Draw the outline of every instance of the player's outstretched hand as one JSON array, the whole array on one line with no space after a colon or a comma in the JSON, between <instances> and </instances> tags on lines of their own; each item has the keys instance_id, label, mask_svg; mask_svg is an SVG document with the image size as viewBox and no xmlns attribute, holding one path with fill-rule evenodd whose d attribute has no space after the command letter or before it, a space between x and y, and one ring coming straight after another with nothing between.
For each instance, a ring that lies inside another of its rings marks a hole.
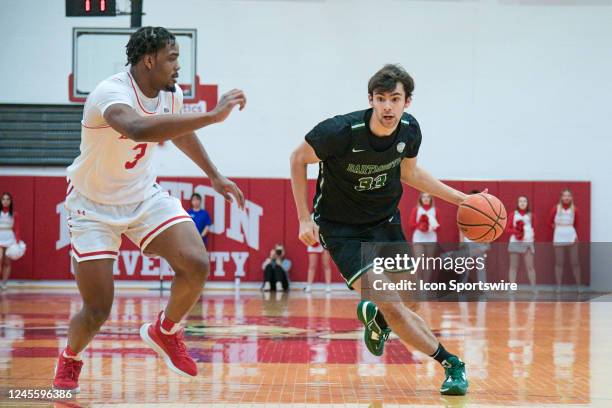
<instances>
[{"instance_id":1,"label":"player's outstretched hand","mask_svg":"<svg viewBox=\"0 0 612 408\"><path fill-rule=\"evenodd\" d=\"M316 224L312 219L308 219L300 222L299 229L299 237L300 241L307 245L313 245L319 242L319 228Z\"/></svg>"},{"instance_id":2,"label":"player's outstretched hand","mask_svg":"<svg viewBox=\"0 0 612 408\"><path fill-rule=\"evenodd\" d=\"M222 95L217 105L212 112L217 123L225 120L229 115L235 106L239 105L239 110L243 110L246 104L246 97L243 91L238 89L234 89Z\"/></svg>"},{"instance_id":3,"label":"player's outstretched hand","mask_svg":"<svg viewBox=\"0 0 612 408\"><path fill-rule=\"evenodd\" d=\"M236 201L240 209L244 209L245 200L242 192L235 183L223 176L220 176L216 178L211 180L211 182L213 189L224 197L227 201L232 202Z\"/></svg>"}]
</instances>

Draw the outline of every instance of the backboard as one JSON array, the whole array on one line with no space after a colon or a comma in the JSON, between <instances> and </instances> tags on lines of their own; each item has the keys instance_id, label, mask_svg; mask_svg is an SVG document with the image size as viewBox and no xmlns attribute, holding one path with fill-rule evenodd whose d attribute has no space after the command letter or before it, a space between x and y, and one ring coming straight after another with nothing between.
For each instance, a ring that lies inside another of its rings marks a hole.
<instances>
[{"instance_id":1,"label":"backboard","mask_svg":"<svg viewBox=\"0 0 612 408\"><path fill-rule=\"evenodd\" d=\"M73 32L72 72L69 76L69 99L73 102L84 102L87 96L100 81L118 72L127 70L129 66L125 65L127 60L125 48L130 36L137 29L129 28L82 28L74 27ZM195 98L196 86L196 64L197 34L196 29L169 29L176 37L180 52L179 62L181 67L179 75L179 83L184 92L184 99L189 100Z\"/></svg>"}]
</instances>

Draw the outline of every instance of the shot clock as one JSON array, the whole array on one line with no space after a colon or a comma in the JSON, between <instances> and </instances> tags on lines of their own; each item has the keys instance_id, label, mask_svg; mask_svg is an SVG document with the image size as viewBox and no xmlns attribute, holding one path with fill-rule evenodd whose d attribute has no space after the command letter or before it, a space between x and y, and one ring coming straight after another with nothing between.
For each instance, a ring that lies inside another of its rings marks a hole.
<instances>
[{"instance_id":1,"label":"shot clock","mask_svg":"<svg viewBox=\"0 0 612 408\"><path fill-rule=\"evenodd\" d=\"M116 16L116 0L66 0L66 17L105 17L103 16L112 17Z\"/></svg>"}]
</instances>

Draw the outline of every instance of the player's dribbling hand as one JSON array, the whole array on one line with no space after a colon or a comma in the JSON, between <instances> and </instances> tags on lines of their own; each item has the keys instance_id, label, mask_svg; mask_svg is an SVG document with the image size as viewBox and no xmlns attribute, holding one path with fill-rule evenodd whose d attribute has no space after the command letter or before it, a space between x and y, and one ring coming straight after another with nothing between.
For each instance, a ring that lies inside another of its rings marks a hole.
<instances>
[{"instance_id":1,"label":"player's dribbling hand","mask_svg":"<svg viewBox=\"0 0 612 408\"><path fill-rule=\"evenodd\" d=\"M243 110L246 104L246 97L243 91L238 89L234 89L222 95L217 105L212 111L214 117L216 122L221 122L225 120L229 115L235 106L239 105L239 110Z\"/></svg>"},{"instance_id":2,"label":"player's dribbling hand","mask_svg":"<svg viewBox=\"0 0 612 408\"><path fill-rule=\"evenodd\" d=\"M467 200L472 194L468 194L462 193L463 194L462 198L457 205L459 205ZM480 194L488 194L488 188L485 188L484 190L479 193Z\"/></svg>"},{"instance_id":3,"label":"player's dribbling hand","mask_svg":"<svg viewBox=\"0 0 612 408\"><path fill-rule=\"evenodd\" d=\"M300 221L299 232L299 237L300 241L307 245L313 245L319 242L319 228L315 222L311 218L306 220Z\"/></svg>"},{"instance_id":4,"label":"player's dribbling hand","mask_svg":"<svg viewBox=\"0 0 612 408\"><path fill-rule=\"evenodd\" d=\"M236 201L239 208L244 209L245 200L242 192L235 183L223 176L220 176L210 180L214 190L223 196L228 202L232 202Z\"/></svg>"}]
</instances>

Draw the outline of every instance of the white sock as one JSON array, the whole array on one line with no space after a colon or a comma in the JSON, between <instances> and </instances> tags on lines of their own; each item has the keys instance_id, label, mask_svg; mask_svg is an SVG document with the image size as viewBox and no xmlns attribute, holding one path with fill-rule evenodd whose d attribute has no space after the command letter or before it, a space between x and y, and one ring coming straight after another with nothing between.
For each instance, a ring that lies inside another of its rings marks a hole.
<instances>
[{"instance_id":1,"label":"white sock","mask_svg":"<svg viewBox=\"0 0 612 408\"><path fill-rule=\"evenodd\" d=\"M62 353L62 354L64 358L68 358L73 359L77 361L81 361L82 359L82 355L81 357L82 352L77 353L76 355L72 356L66 354L66 348L69 346L66 346L66 347Z\"/></svg>"},{"instance_id":2,"label":"white sock","mask_svg":"<svg viewBox=\"0 0 612 408\"><path fill-rule=\"evenodd\" d=\"M165 320L166 320L165 314L163 311L162 314L160 318L160 331L164 334L168 335L172 335L179 331L180 327L180 323L174 323L174 325L169 329L171 330L167 330L163 327L164 321ZM170 321L169 318L168 321Z\"/></svg>"}]
</instances>

